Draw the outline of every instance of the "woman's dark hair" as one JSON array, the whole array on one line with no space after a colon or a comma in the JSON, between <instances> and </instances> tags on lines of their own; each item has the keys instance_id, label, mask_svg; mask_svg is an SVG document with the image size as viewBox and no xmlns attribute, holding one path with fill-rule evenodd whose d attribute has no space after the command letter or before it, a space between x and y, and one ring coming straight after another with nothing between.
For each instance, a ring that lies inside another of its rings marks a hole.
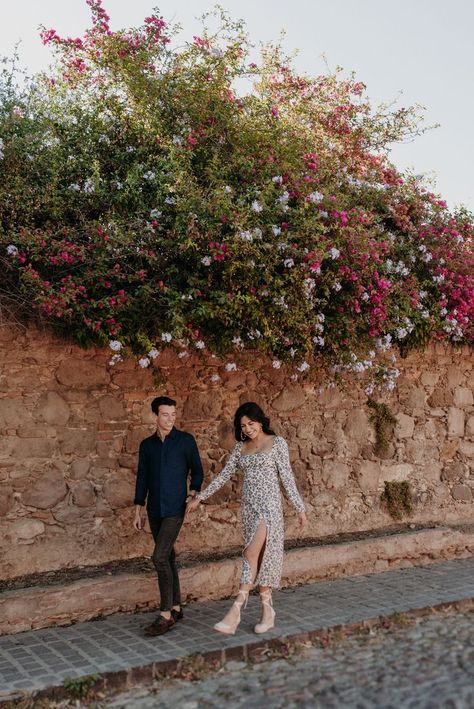
<instances>
[{"instance_id":1,"label":"woman's dark hair","mask_svg":"<svg viewBox=\"0 0 474 709\"><path fill-rule=\"evenodd\" d=\"M160 405L172 406L176 406L176 401L166 396L161 396L155 398L151 403L151 408L154 414L158 416L159 410Z\"/></svg>"},{"instance_id":2,"label":"woman's dark hair","mask_svg":"<svg viewBox=\"0 0 474 709\"><path fill-rule=\"evenodd\" d=\"M237 441L244 441L249 439L242 431L241 426L241 419L245 416L251 420L262 424L262 429L265 434L271 435L275 435L274 431L270 429L270 420L264 413L260 406L253 402L247 402L240 406L235 413L234 418L235 437Z\"/></svg>"}]
</instances>

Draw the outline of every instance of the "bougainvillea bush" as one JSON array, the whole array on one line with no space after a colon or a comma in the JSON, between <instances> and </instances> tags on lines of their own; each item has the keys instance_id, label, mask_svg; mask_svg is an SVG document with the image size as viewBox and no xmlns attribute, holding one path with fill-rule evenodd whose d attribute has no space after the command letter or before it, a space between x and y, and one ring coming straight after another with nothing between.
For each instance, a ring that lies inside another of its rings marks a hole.
<instances>
[{"instance_id":1,"label":"bougainvillea bush","mask_svg":"<svg viewBox=\"0 0 474 709\"><path fill-rule=\"evenodd\" d=\"M60 38L54 30L42 30L42 40L56 51L55 69L19 87L10 71L4 70L0 99L0 246L3 275L3 302L26 317L34 317L85 346L95 343L111 346L113 364L128 350L138 353L142 367L151 363L164 345L227 354L250 348L266 352L276 368L288 361L295 374L310 372L315 359L331 365L334 370L379 371L390 387L396 371L377 370L378 355L398 344L403 351L433 338L458 343L474 342L474 273L472 218L466 212L450 213L445 203L415 176L400 174L387 159L389 144L419 132L418 116L412 110L372 110L361 82L340 75L299 76L278 46L265 47L257 60L241 25L220 14L220 27L177 47L176 32L155 12L134 30L112 31L100 0L89 0L93 24L82 38Z\"/></svg>"}]
</instances>

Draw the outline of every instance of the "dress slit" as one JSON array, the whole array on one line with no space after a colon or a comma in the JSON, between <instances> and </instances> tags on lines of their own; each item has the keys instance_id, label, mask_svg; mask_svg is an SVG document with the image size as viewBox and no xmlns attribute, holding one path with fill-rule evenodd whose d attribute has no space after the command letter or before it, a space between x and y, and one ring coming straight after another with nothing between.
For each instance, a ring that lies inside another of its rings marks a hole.
<instances>
[{"instance_id":1,"label":"dress slit","mask_svg":"<svg viewBox=\"0 0 474 709\"><path fill-rule=\"evenodd\" d=\"M260 570L264 564L265 554L267 547L267 541L270 530L270 523L263 517L259 519L255 529L253 532L251 537L244 547L242 554L242 571L241 584L258 584ZM254 540L257 533L261 530L262 526L265 528L265 536L257 560L257 566L254 576L252 573L252 569L245 555L246 550L250 547Z\"/></svg>"}]
</instances>

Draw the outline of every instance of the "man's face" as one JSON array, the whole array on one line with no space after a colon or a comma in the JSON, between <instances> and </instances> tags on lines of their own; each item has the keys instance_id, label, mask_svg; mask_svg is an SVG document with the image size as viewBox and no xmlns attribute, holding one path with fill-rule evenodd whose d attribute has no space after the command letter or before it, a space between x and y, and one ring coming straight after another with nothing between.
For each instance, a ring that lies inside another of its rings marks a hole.
<instances>
[{"instance_id":1,"label":"man's face","mask_svg":"<svg viewBox=\"0 0 474 709\"><path fill-rule=\"evenodd\" d=\"M165 433L169 433L172 429L174 425L176 418L176 410L175 406L164 405L160 405L158 410L157 419L157 428L161 431Z\"/></svg>"}]
</instances>

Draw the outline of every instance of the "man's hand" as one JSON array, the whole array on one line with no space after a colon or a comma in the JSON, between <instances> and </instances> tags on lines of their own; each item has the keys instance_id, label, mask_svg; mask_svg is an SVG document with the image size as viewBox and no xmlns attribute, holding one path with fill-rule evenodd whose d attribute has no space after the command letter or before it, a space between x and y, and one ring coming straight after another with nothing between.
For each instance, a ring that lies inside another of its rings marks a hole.
<instances>
[{"instance_id":1,"label":"man's hand","mask_svg":"<svg viewBox=\"0 0 474 709\"><path fill-rule=\"evenodd\" d=\"M307 526L308 522L308 520L305 512L303 512L299 514L300 529L302 530Z\"/></svg>"},{"instance_id":2,"label":"man's hand","mask_svg":"<svg viewBox=\"0 0 474 709\"><path fill-rule=\"evenodd\" d=\"M135 509L135 514L133 522L133 526L136 531L141 531L143 528L142 511L142 507L137 505Z\"/></svg>"},{"instance_id":3,"label":"man's hand","mask_svg":"<svg viewBox=\"0 0 474 709\"><path fill-rule=\"evenodd\" d=\"M187 503L184 521L186 522L189 518L191 513L195 511L199 506L200 502L199 498L195 497L192 497Z\"/></svg>"}]
</instances>

